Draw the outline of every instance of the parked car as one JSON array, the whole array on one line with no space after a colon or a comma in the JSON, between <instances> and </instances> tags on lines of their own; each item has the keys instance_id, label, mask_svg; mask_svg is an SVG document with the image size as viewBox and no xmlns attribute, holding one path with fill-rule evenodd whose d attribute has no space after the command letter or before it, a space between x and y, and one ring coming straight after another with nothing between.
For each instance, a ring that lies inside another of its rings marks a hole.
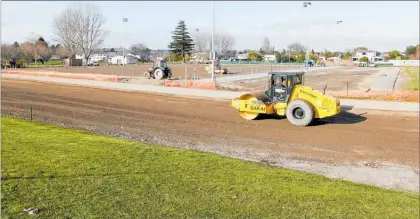
<instances>
[{"instance_id":1,"label":"parked car","mask_svg":"<svg viewBox=\"0 0 420 219\"><path fill-rule=\"evenodd\" d=\"M92 61L87 64L89 66L99 66L99 62L97 61Z\"/></svg>"}]
</instances>

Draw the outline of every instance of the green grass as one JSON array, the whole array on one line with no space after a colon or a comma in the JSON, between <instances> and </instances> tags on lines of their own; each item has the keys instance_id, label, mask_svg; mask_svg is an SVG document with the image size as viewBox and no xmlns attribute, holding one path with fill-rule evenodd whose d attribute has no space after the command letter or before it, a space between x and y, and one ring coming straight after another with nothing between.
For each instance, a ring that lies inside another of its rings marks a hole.
<instances>
[{"instance_id":1,"label":"green grass","mask_svg":"<svg viewBox=\"0 0 420 219\"><path fill-rule=\"evenodd\" d=\"M411 90L419 90L419 67L406 67L404 72L410 79L406 86Z\"/></svg>"},{"instance_id":2,"label":"green grass","mask_svg":"<svg viewBox=\"0 0 420 219\"><path fill-rule=\"evenodd\" d=\"M2 218L14 218L23 217L22 209L30 207L39 208L41 213L34 217L45 218L200 218L379 218L419 218L419 203L418 194L386 190L370 186L356 184L345 181L328 179L324 177L281 168L270 167L254 163L210 154L151 145L92 135L87 132L60 128L9 118L2 118L2 197Z\"/></svg>"},{"instance_id":3,"label":"green grass","mask_svg":"<svg viewBox=\"0 0 420 219\"><path fill-rule=\"evenodd\" d=\"M63 65L61 61L62 60L48 60L47 62L43 64L40 62L34 63L36 62L27 63L26 67L31 68L39 67L37 68L46 67L63 67Z\"/></svg>"}]
</instances>

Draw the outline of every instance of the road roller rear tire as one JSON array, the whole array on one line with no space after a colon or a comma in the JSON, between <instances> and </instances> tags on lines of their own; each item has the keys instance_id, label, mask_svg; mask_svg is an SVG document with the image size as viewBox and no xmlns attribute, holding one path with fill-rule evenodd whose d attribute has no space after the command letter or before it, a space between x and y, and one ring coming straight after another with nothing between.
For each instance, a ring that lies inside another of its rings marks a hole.
<instances>
[{"instance_id":1,"label":"road roller rear tire","mask_svg":"<svg viewBox=\"0 0 420 219\"><path fill-rule=\"evenodd\" d=\"M287 107L286 112L286 116L289 121L290 122L294 125L299 126L307 126L311 124L313 122L314 118L314 111L310 103L304 100L297 99L297 100L292 101Z\"/></svg>"}]
</instances>

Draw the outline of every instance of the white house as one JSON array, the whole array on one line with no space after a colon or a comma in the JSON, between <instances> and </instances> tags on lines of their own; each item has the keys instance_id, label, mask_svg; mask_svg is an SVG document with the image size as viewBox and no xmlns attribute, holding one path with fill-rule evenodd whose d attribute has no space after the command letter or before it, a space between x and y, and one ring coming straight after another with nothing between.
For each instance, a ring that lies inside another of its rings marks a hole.
<instances>
[{"instance_id":1,"label":"white house","mask_svg":"<svg viewBox=\"0 0 420 219\"><path fill-rule=\"evenodd\" d=\"M366 50L361 50L356 52L355 56L352 57L352 62L354 63L358 63L360 58L365 57L367 57L370 62L380 62L384 61L384 58L381 56L376 56L376 51Z\"/></svg>"},{"instance_id":2,"label":"white house","mask_svg":"<svg viewBox=\"0 0 420 219\"><path fill-rule=\"evenodd\" d=\"M266 62L275 62L276 60L276 56L273 54L267 55L269 54L265 55L264 54L263 60Z\"/></svg>"},{"instance_id":3,"label":"white house","mask_svg":"<svg viewBox=\"0 0 420 219\"><path fill-rule=\"evenodd\" d=\"M76 54L75 57L75 59L85 59L85 55L84 54L80 55L81 54Z\"/></svg>"},{"instance_id":4,"label":"white house","mask_svg":"<svg viewBox=\"0 0 420 219\"><path fill-rule=\"evenodd\" d=\"M110 63L113 64L123 65L123 64L127 65L125 64L135 64L137 62L138 58L128 55L124 56L126 57L122 56L118 55L119 56L115 56L111 58L110 59Z\"/></svg>"}]
</instances>

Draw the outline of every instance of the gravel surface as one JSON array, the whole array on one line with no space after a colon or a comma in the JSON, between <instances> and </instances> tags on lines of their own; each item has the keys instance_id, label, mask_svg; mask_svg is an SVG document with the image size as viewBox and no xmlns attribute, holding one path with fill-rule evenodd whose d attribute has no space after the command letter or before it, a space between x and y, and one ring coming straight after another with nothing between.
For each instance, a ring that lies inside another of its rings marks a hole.
<instances>
[{"instance_id":1,"label":"gravel surface","mask_svg":"<svg viewBox=\"0 0 420 219\"><path fill-rule=\"evenodd\" d=\"M388 90L390 94L392 92L398 76L399 76L400 68L381 68L380 71L379 75L377 75L376 79L373 83L370 88L372 90Z\"/></svg>"},{"instance_id":2,"label":"gravel surface","mask_svg":"<svg viewBox=\"0 0 420 219\"><path fill-rule=\"evenodd\" d=\"M386 117L379 112L370 111L364 112L344 112L339 116L321 121L318 125L305 128L294 127L283 119L271 118L255 121L244 121L232 110L227 101L208 101L163 95L123 92L31 82L2 80L2 114L28 118L28 104L33 103L35 120L74 128L90 130L97 134L182 148L216 153L221 155L309 172L321 174L333 178L338 178L390 188L418 191L419 181L418 165L419 161L419 130L418 115L401 113Z\"/></svg>"},{"instance_id":3,"label":"gravel surface","mask_svg":"<svg viewBox=\"0 0 420 219\"><path fill-rule=\"evenodd\" d=\"M249 80L263 78L267 77L268 73L267 71L263 72L251 73L239 75L234 74L234 75L221 76L217 76L217 80L219 83L234 82L234 81ZM309 72L308 74L311 72L324 71L328 69L334 69L338 67L318 67L314 68L311 68L307 71L306 68L297 68L293 69L277 70L274 69L273 72L296 72L300 71ZM211 81L211 79L204 79L201 81Z\"/></svg>"}]
</instances>

